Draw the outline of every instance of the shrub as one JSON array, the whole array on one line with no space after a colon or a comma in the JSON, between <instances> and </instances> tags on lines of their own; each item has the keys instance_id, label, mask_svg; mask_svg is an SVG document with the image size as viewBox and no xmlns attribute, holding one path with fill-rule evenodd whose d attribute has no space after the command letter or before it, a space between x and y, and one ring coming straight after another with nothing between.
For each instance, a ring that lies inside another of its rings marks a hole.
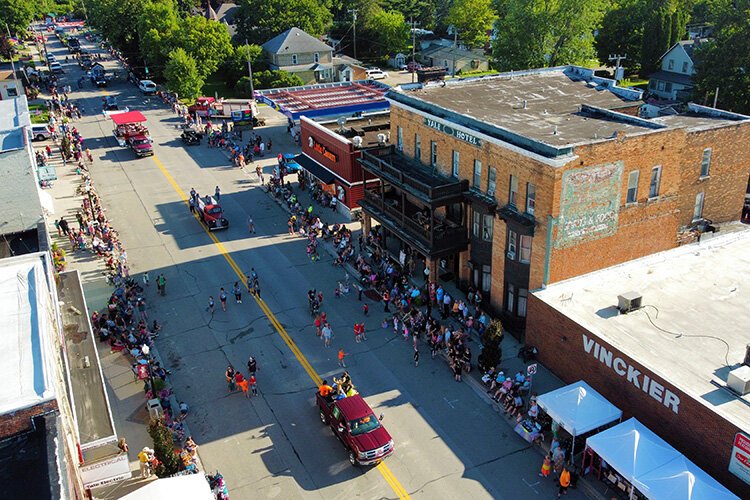
<instances>
[{"instance_id":1,"label":"shrub","mask_svg":"<svg viewBox=\"0 0 750 500\"><path fill-rule=\"evenodd\" d=\"M154 449L155 455L159 462L159 464L154 471L158 477L162 478L171 476L179 471L179 462L178 457L175 453L172 434L171 430L167 427L162 419L151 419L148 427L148 431L154 443Z\"/></svg>"},{"instance_id":2,"label":"shrub","mask_svg":"<svg viewBox=\"0 0 750 500\"><path fill-rule=\"evenodd\" d=\"M493 367L497 367L500 363L502 359L502 351L501 344L504 334L501 321L497 320L492 320L481 336L483 347L478 359L479 366L482 371L486 371Z\"/></svg>"}]
</instances>

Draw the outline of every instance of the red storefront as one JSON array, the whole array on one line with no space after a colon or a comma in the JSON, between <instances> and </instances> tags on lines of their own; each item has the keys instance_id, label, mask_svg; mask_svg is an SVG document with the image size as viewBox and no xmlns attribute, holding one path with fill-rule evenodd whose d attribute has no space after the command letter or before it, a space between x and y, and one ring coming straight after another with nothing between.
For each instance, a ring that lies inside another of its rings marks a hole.
<instances>
[{"instance_id":1,"label":"red storefront","mask_svg":"<svg viewBox=\"0 0 750 500\"><path fill-rule=\"evenodd\" d=\"M363 197L366 183L368 187L376 186L379 181L370 175L366 180L362 169L356 160L364 150L389 142L389 123L388 114L368 117L335 121L330 123L318 123L304 116L300 117L300 126L302 154L298 157L298 161L310 181L320 183L325 191L338 198L338 210L351 217L354 211L359 210L358 201Z\"/></svg>"}]
</instances>

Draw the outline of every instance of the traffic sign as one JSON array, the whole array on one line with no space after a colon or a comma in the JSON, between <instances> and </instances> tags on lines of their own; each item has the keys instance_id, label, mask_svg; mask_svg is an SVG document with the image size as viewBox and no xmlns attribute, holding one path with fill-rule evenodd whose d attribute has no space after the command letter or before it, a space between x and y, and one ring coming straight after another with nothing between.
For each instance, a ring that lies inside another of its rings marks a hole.
<instances>
[{"instance_id":1,"label":"traffic sign","mask_svg":"<svg viewBox=\"0 0 750 500\"><path fill-rule=\"evenodd\" d=\"M527 367L527 375L530 376L531 376L537 373L537 368L538 364L536 363L532 364Z\"/></svg>"}]
</instances>

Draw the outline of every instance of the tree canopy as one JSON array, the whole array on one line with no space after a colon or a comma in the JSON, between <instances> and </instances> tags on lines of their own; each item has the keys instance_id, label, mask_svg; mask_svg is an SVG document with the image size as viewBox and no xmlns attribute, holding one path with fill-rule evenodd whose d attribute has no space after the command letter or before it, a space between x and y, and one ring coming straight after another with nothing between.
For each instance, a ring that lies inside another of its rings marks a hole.
<instances>
[{"instance_id":1,"label":"tree canopy","mask_svg":"<svg viewBox=\"0 0 750 500\"><path fill-rule=\"evenodd\" d=\"M275 36L287 30L292 27L296 27L313 36L322 36L331 25L333 19L329 8L331 2L315 0L240 0L237 17L238 39L261 45Z\"/></svg>"},{"instance_id":2,"label":"tree canopy","mask_svg":"<svg viewBox=\"0 0 750 500\"><path fill-rule=\"evenodd\" d=\"M445 22L455 28L461 41L471 48L483 47L487 40L487 32L492 26L493 22L497 16L492 5L492 0L454 0L447 15Z\"/></svg>"},{"instance_id":3,"label":"tree canopy","mask_svg":"<svg viewBox=\"0 0 750 500\"><path fill-rule=\"evenodd\" d=\"M585 2L578 0L505 0L500 2L500 16L495 25L497 36L493 46L493 55L496 64L501 70L524 69L538 67L548 67L571 63L582 64L595 58L593 31L599 26L609 0L592 0Z\"/></svg>"},{"instance_id":4,"label":"tree canopy","mask_svg":"<svg viewBox=\"0 0 750 500\"><path fill-rule=\"evenodd\" d=\"M198 70L198 66L194 58L190 55L182 48L177 48L169 53L168 59L165 70L165 74L167 86L170 90L177 93L180 98L194 98L200 95L204 82Z\"/></svg>"},{"instance_id":5,"label":"tree canopy","mask_svg":"<svg viewBox=\"0 0 750 500\"><path fill-rule=\"evenodd\" d=\"M179 33L175 41L177 46L181 47L198 62L198 73L204 78L216 71L221 63L233 53L230 36L225 25L219 22L207 19L201 16L188 16L181 19Z\"/></svg>"},{"instance_id":6,"label":"tree canopy","mask_svg":"<svg viewBox=\"0 0 750 500\"><path fill-rule=\"evenodd\" d=\"M2 23L3 33L5 30L6 23L13 35L26 31L36 12L32 2L27 0L0 0L0 22Z\"/></svg>"},{"instance_id":7,"label":"tree canopy","mask_svg":"<svg viewBox=\"0 0 750 500\"><path fill-rule=\"evenodd\" d=\"M373 14L366 26L367 33L370 40L370 45L373 53L392 56L399 52L406 50L410 40L410 30L402 13L395 11L387 11L380 9Z\"/></svg>"}]
</instances>

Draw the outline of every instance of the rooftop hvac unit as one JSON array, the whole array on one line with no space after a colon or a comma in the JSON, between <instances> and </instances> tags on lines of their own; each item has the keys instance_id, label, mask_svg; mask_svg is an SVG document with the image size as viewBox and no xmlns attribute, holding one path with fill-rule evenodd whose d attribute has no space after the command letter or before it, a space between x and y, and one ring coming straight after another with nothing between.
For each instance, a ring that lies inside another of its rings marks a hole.
<instances>
[{"instance_id":1,"label":"rooftop hvac unit","mask_svg":"<svg viewBox=\"0 0 750 500\"><path fill-rule=\"evenodd\" d=\"M358 148L362 146L363 140L361 136L356 136L352 138L352 142L354 146Z\"/></svg>"},{"instance_id":2,"label":"rooftop hvac unit","mask_svg":"<svg viewBox=\"0 0 750 500\"><path fill-rule=\"evenodd\" d=\"M386 135L382 133L381 133L377 135L378 143L381 144L381 145L386 143Z\"/></svg>"},{"instance_id":3,"label":"rooftop hvac unit","mask_svg":"<svg viewBox=\"0 0 750 500\"><path fill-rule=\"evenodd\" d=\"M727 380L727 384L730 389L742 396L747 395L750 391L750 367L744 365L729 372Z\"/></svg>"},{"instance_id":4,"label":"rooftop hvac unit","mask_svg":"<svg viewBox=\"0 0 750 500\"><path fill-rule=\"evenodd\" d=\"M640 308L642 303L642 296L637 292L630 291L618 296L618 309L622 314L626 314Z\"/></svg>"}]
</instances>

